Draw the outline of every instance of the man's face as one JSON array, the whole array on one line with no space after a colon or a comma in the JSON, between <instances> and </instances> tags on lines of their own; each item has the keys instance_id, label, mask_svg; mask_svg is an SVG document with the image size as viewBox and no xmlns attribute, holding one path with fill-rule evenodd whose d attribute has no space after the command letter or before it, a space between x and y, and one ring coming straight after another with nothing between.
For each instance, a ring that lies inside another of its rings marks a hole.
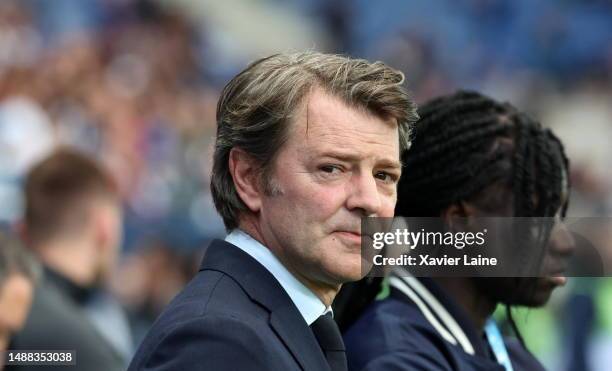
<instances>
[{"instance_id":1,"label":"man's face","mask_svg":"<svg viewBox=\"0 0 612 371\"><path fill-rule=\"evenodd\" d=\"M6 330L10 333L18 331L23 325L26 319L33 297L33 284L29 279L20 274L10 274L0 288L0 332L4 333Z\"/></svg>"},{"instance_id":2,"label":"man's face","mask_svg":"<svg viewBox=\"0 0 612 371\"><path fill-rule=\"evenodd\" d=\"M305 100L289 130L288 139L278 153L273 165L272 177L268 181L268 192L262 196L259 224L265 244L276 254L286 267L301 280L318 285L337 286L344 282L357 280L362 277L360 248L361 216L393 217L396 200L396 185L401 173L398 128L394 121L386 121L363 110L348 106L340 99L316 89Z\"/></svg>"}]
</instances>

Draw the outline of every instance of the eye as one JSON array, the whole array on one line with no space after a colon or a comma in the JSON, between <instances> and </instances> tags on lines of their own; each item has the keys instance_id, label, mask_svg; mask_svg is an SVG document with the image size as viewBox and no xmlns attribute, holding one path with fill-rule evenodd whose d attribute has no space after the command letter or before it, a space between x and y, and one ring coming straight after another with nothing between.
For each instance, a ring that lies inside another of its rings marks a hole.
<instances>
[{"instance_id":1,"label":"eye","mask_svg":"<svg viewBox=\"0 0 612 371\"><path fill-rule=\"evenodd\" d=\"M322 172L327 173L331 174L336 173L342 170L339 165L324 165L320 167L319 166L319 170L324 171Z\"/></svg>"},{"instance_id":2,"label":"eye","mask_svg":"<svg viewBox=\"0 0 612 371\"><path fill-rule=\"evenodd\" d=\"M376 178L381 180L386 183L395 183L399 177L396 175L388 172L382 171L375 173Z\"/></svg>"},{"instance_id":3,"label":"eye","mask_svg":"<svg viewBox=\"0 0 612 371\"><path fill-rule=\"evenodd\" d=\"M340 174L343 170L343 169L340 165L326 164L328 165L323 165L319 167L319 170L325 174L323 175L336 175Z\"/></svg>"}]
</instances>

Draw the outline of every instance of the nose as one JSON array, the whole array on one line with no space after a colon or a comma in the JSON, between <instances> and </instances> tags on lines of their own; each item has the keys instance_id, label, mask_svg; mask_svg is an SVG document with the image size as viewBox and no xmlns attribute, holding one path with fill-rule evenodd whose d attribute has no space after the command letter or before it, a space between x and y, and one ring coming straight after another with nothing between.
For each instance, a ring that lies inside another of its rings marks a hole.
<instances>
[{"instance_id":1,"label":"nose","mask_svg":"<svg viewBox=\"0 0 612 371\"><path fill-rule=\"evenodd\" d=\"M347 208L352 211L357 211L365 217L370 216L375 216L380 210L382 204L380 191L375 178L370 174L355 174L350 185L351 188L348 193Z\"/></svg>"}]
</instances>

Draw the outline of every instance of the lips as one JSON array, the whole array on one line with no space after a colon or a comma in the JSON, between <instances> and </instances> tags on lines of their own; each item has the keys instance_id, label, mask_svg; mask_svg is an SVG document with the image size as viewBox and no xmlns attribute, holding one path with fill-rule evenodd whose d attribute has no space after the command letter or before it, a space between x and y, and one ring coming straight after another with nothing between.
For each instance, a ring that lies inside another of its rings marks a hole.
<instances>
[{"instance_id":1,"label":"lips","mask_svg":"<svg viewBox=\"0 0 612 371\"><path fill-rule=\"evenodd\" d=\"M553 285L558 286L564 286L567 282L567 278L565 275L566 269L565 265L558 265L554 268L552 268L543 270L543 278L548 282Z\"/></svg>"},{"instance_id":2,"label":"lips","mask_svg":"<svg viewBox=\"0 0 612 371\"><path fill-rule=\"evenodd\" d=\"M345 231L339 230L341 231L336 231L337 233L341 233L350 235L354 236L361 237L361 232L357 231Z\"/></svg>"},{"instance_id":3,"label":"lips","mask_svg":"<svg viewBox=\"0 0 612 371\"><path fill-rule=\"evenodd\" d=\"M565 276L568 269L569 258L564 256L552 255L548 255L543 263L539 274L543 277L552 277Z\"/></svg>"},{"instance_id":4,"label":"lips","mask_svg":"<svg viewBox=\"0 0 612 371\"><path fill-rule=\"evenodd\" d=\"M361 242L361 233L359 232L353 231L339 230L334 232L336 235L345 240L347 240L351 242L351 243L355 243L360 244Z\"/></svg>"},{"instance_id":5,"label":"lips","mask_svg":"<svg viewBox=\"0 0 612 371\"><path fill-rule=\"evenodd\" d=\"M564 286L567 282L567 277L563 276L553 276L546 279L556 286Z\"/></svg>"}]
</instances>

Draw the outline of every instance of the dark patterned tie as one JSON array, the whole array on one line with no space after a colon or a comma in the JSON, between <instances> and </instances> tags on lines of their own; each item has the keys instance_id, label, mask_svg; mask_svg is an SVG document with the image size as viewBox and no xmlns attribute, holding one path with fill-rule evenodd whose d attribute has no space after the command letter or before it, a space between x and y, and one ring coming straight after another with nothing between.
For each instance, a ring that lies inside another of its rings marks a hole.
<instances>
[{"instance_id":1,"label":"dark patterned tie","mask_svg":"<svg viewBox=\"0 0 612 371\"><path fill-rule=\"evenodd\" d=\"M323 352L332 371L347 371L347 363L344 344L338 327L332 317L331 312L325 313L327 314L322 315L313 323L310 326Z\"/></svg>"}]
</instances>

